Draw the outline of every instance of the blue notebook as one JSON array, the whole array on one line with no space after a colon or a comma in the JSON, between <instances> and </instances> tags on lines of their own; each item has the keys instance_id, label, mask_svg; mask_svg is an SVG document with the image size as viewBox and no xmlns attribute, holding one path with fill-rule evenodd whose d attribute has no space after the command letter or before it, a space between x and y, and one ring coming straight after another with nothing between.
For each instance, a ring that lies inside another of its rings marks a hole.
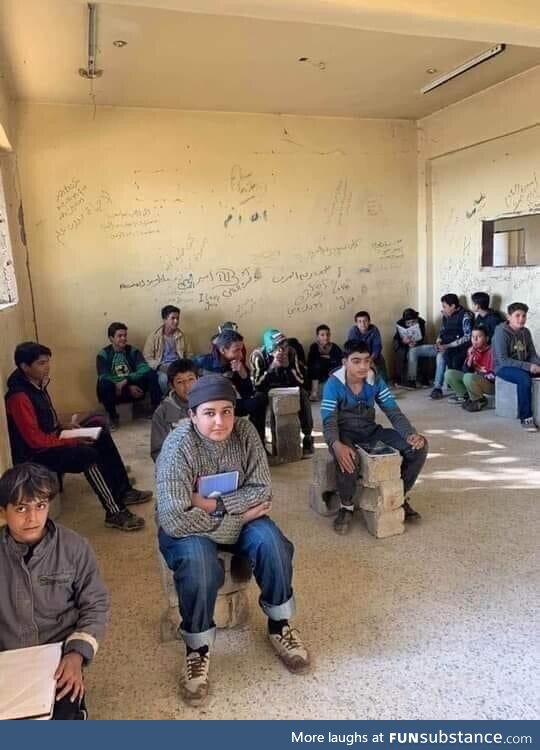
<instances>
[{"instance_id":1,"label":"blue notebook","mask_svg":"<svg viewBox=\"0 0 540 750\"><path fill-rule=\"evenodd\" d=\"M226 495L236 491L238 487L239 472L237 471L223 473L199 477L198 482L198 493L204 498L212 497L214 493L221 495Z\"/></svg>"}]
</instances>

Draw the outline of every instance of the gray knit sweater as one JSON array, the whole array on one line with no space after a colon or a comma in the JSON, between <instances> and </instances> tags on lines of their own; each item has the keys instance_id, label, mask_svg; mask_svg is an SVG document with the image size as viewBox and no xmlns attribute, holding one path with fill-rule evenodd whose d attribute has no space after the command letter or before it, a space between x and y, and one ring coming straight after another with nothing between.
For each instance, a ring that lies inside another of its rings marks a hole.
<instances>
[{"instance_id":1,"label":"gray knit sweater","mask_svg":"<svg viewBox=\"0 0 540 750\"><path fill-rule=\"evenodd\" d=\"M157 523L167 535L175 537L198 535L209 537L219 544L232 544L236 542L243 525L243 514L247 509L257 505L271 497L271 478L266 455L259 437L253 425L246 418L237 418L231 435L224 441L212 441L202 436L190 420L185 420L166 438L156 463ZM238 490L222 497L226 510L223 520L214 518L205 511L191 506L192 494L196 490L198 477L230 471L239 471Z\"/></svg>"}]
</instances>

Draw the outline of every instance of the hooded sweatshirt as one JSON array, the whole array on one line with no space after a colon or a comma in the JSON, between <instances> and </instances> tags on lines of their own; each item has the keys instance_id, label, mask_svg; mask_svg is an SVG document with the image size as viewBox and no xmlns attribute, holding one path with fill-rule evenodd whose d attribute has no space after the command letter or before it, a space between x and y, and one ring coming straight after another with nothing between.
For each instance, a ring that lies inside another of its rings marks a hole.
<instances>
[{"instance_id":1,"label":"hooded sweatshirt","mask_svg":"<svg viewBox=\"0 0 540 750\"><path fill-rule=\"evenodd\" d=\"M151 446L150 453L153 460L156 461L164 441L168 434L177 427L180 421L188 417L188 401L180 399L178 395L172 390L155 411L152 418L151 435Z\"/></svg>"},{"instance_id":2,"label":"hooded sweatshirt","mask_svg":"<svg viewBox=\"0 0 540 750\"><path fill-rule=\"evenodd\" d=\"M507 322L496 327L493 339L493 346L495 354L495 372L504 367L512 367L530 371L530 365L535 364L540 365L540 358L537 354L531 334L528 328L513 330Z\"/></svg>"},{"instance_id":3,"label":"hooded sweatshirt","mask_svg":"<svg viewBox=\"0 0 540 750\"><path fill-rule=\"evenodd\" d=\"M370 324L367 331L363 334L356 325L352 326L349 330L347 336L347 340L352 340L356 342L366 343L369 347L369 351L373 359L376 360L380 357L382 350L382 342L379 329L374 324Z\"/></svg>"}]
</instances>

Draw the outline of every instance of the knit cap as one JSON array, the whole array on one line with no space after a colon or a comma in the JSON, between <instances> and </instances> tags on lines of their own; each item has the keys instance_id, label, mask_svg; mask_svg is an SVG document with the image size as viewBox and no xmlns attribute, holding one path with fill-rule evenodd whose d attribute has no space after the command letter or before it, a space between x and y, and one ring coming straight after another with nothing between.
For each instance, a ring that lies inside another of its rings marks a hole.
<instances>
[{"instance_id":1,"label":"knit cap","mask_svg":"<svg viewBox=\"0 0 540 750\"><path fill-rule=\"evenodd\" d=\"M209 374L201 377L194 384L188 396L188 404L190 409L194 409L201 404L206 402L223 400L229 401L234 405L236 402L236 392L230 380L219 374Z\"/></svg>"},{"instance_id":2,"label":"knit cap","mask_svg":"<svg viewBox=\"0 0 540 750\"><path fill-rule=\"evenodd\" d=\"M287 337L282 332L277 329L266 329L263 334L263 349L271 355L278 347L283 346L287 343Z\"/></svg>"}]
</instances>

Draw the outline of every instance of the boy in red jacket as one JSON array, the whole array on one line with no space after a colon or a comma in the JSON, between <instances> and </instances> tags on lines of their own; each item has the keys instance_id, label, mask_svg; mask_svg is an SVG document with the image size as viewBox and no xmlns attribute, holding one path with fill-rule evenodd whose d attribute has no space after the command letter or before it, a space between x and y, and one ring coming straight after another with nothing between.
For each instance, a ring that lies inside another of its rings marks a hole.
<instances>
[{"instance_id":1,"label":"boy in red jacket","mask_svg":"<svg viewBox=\"0 0 540 750\"><path fill-rule=\"evenodd\" d=\"M445 383L454 393L448 400L452 403L461 404L464 409L471 412L481 411L487 404L486 395L494 394L495 384L494 362L492 350L489 344L486 330L481 326L475 326L471 333L471 341L472 345L468 350L465 362L462 371L450 369L445 372Z\"/></svg>"}]
</instances>

